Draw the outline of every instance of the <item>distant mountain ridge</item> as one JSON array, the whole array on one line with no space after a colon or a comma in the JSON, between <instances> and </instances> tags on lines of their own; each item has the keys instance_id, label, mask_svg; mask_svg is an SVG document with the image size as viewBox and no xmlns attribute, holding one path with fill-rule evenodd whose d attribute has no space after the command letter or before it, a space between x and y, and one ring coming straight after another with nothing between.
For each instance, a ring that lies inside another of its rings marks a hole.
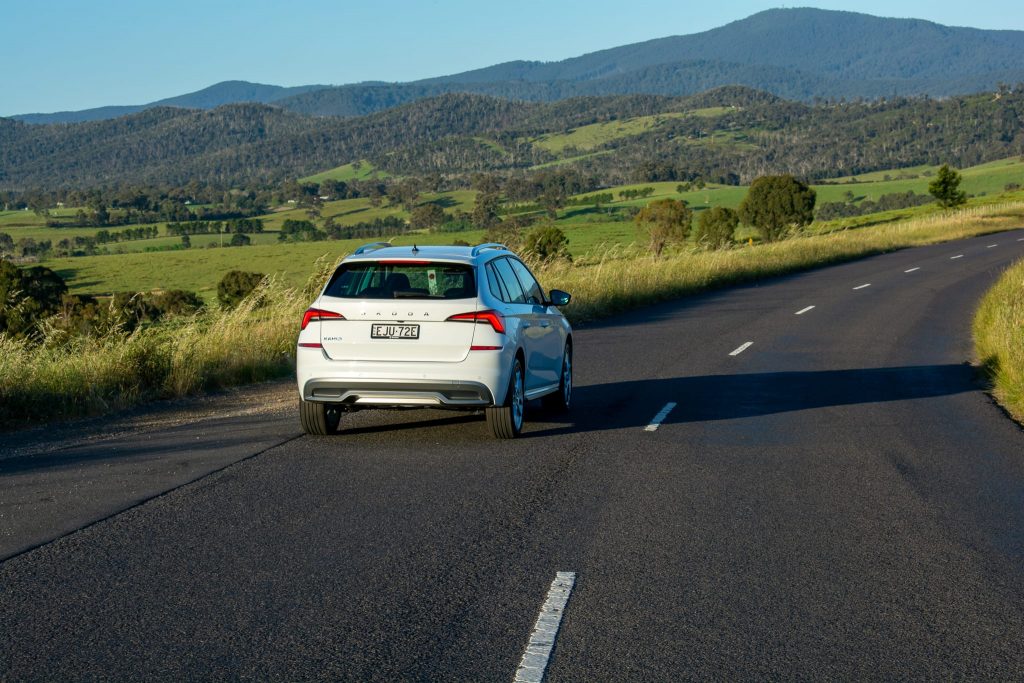
<instances>
[{"instance_id":1,"label":"distant mountain ridge","mask_svg":"<svg viewBox=\"0 0 1024 683\"><path fill-rule=\"evenodd\" d=\"M514 61L460 73L406 83L371 82L336 86L315 85L286 88L234 81L221 83L201 91L135 107L106 107L84 111L12 117L30 123L70 122L111 118L159 105L207 109L236 102L260 102L315 116L360 116L444 93L472 93L529 101L545 102L586 95L644 94L682 96L724 85L742 85L800 101L923 95L940 97L994 90L999 83L1013 84L1024 81L1024 31L998 31L945 26L924 20L883 18L851 12L801 8L768 10L702 33L674 36L611 48L556 62Z\"/></svg>"},{"instance_id":2,"label":"distant mountain ridge","mask_svg":"<svg viewBox=\"0 0 1024 683\"><path fill-rule=\"evenodd\" d=\"M310 116L263 104L229 104L210 110L159 107L112 120L37 126L0 118L0 191L129 186L143 184L182 186L193 181L231 187L274 184L363 159L394 176L467 177L482 171L521 176L557 166L609 183L703 180L733 184L769 173L794 173L813 179L940 162L963 166L1024 154L1024 89L944 99L900 98L874 102L808 105L739 86L728 86L688 97L633 95L570 98L546 104L452 92L357 118ZM579 130L588 129L597 137L574 137Z\"/></svg>"},{"instance_id":3,"label":"distant mountain ridge","mask_svg":"<svg viewBox=\"0 0 1024 683\"><path fill-rule=\"evenodd\" d=\"M13 116L13 119L35 124L58 123L74 123L115 118L162 106L170 106L191 109L212 109L223 105L247 102L266 104L330 86L314 85L286 87L239 81L224 81L192 93L167 98L143 105L108 106L83 110L48 113L36 113Z\"/></svg>"}]
</instances>

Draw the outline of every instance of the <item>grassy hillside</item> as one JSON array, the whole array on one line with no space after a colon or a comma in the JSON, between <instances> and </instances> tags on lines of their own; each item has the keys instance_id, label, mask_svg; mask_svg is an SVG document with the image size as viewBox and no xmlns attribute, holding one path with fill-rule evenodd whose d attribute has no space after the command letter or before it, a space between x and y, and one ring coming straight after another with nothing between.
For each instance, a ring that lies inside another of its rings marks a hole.
<instances>
[{"instance_id":1,"label":"grassy hillside","mask_svg":"<svg viewBox=\"0 0 1024 683\"><path fill-rule=\"evenodd\" d=\"M298 182L309 183L319 183L325 180L336 180L340 181L363 180L377 178L385 178L392 177L387 172L379 169L367 160L356 161L322 172L302 178Z\"/></svg>"},{"instance_id":2,"label":"grassy hillside","mask_svg":"<svg viewBox=\"0 0 1024 683\"><path fill-rule=\"evenodd\" d=\"M298 285L308 274L308 267L320 256L338 257L373 238L294 244L279 244L277 231L286 219L308 220L306 208L283 208L262 217L267 233L251 235L252 247L207 249L207 245L225 242L221 235L192 235L192 249L143 253L146 249L180 246L180 238L172 237L124 242L106 246L113 254L50 260L45 264L59 271L76 294L178 288L196 291L210 298L223 274L232 268L279 274L287 284ZM698 213L714 206L737 207L747 192L747 187L711 184L702 189L678 193L679 182L659 182L616 186L603 191L612 193L614 201L599 210L592 206L569 206L559 211L556 223L568 236L570 251L579 258L636 243L637 233L628 211L660 198L683 199ZM853 192L856 202L910 190L925 195L935 167L921 166L850 178L838 178L826 185L815 185L819 203L844 201L847 192ZM1024 192L1002 192L1007 183L1024 184L1024 160L1011 158L963 170L963 189L976 196L969 205L1024 198ZM367 197L323 203L320 221L331 217L338 225L352 225L390 216L408 219L408 212L398 206L373 206ZM0 215L0 232L7 232L16 240L25 237L57 241L66 237L95 235L96 228L45 228L41 219L30 212L6 212ZM940 212L936 204L812 224L807 233L822 233L925 216ZM476 191L464 190L420 196L420 203L437 202L449 212L472 212ZM483 230L460 233L418 234L397 239L396 243L444 244L458 238L473 243L482 239ZM652 187L653 193L645 198L621 199L619 192ZM742 241L757 237L754 230L741 226L736 237Z\"/></svg>"},{"instance_id":3,"label":"grassy hillside","mask_svg":"<svg viewBox=\"0 0 1024 683\"><path fill-rule=\"evenodd\" d=\"M531 144L557 154L562 154L568 147L583 151L589 151L599 146L618 139L634 136L660 126L671 118L681 118L685 114L670 112L651 116L634 117L623 120L596 123L579 127L567 132L546 134L530 140Z\"/></svg>"}]
</instances>

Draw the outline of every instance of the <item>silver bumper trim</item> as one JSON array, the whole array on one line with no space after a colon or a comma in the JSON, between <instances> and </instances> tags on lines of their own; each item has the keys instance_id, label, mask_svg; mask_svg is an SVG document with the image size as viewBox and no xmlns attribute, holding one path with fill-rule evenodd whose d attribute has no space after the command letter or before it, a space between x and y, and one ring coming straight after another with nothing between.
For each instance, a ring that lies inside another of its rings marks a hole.
<instances>
[{"instance_id":1,"label":"silver bumper trim","mask_svg":"<svg viewBox=\"0 0 1024 683\"><path fill-rule=\"evenodd\" d=\"M493 405L493 397L485 384L473 382L404 381L400 382L364 380L314 379L306 382L303 388L303 398L308 401L335 403L354 406L405 407L480 407Z\"/></svg>"}]
</instances>

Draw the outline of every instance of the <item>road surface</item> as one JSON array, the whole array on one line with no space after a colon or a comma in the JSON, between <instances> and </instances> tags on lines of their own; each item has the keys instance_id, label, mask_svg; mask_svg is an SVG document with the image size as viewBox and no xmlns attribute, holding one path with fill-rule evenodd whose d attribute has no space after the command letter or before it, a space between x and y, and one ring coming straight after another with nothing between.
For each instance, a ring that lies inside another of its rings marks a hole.
<instances>
[{"instance_id":1,"label":"road surface","mask_svg":"<svg viewBox=\"0 0 1024 683\"><path fill-rule=\"evenodd\" d=\"M201 409L104 425L10 436L0 461L0 671L0 679L466 680L628 681L720 679L1024 679L1024 432L988 398L971 365L970 323L977 301L1007 265L1024 256L1024 230L889 254L648 308L576 331L576 404L567 419L532 410L520 441L493 441L482 417L429 411L347 416L344 436L300 436L289 385L266 385L209 400Z\"/></svg>"}]
</instances>

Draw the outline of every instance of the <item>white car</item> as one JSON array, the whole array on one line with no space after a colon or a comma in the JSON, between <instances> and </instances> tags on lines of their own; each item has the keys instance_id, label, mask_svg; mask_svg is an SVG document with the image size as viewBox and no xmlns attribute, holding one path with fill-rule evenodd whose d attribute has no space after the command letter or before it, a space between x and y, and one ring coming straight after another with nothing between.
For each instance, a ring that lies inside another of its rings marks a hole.
<instances>
[{"instance_id":1,"label":"white car","mask_svg":"<svg viewBox=\"0 0 1024 683\"><path fill-rule=\"evenodd\" d=\"M567 305L571 295L555 289L546 294L524 263L503 245L394 247L384 242L362 246L343 260L302 320L297 349L297 377L302 427L309 434L336 434L342 413L363 409L436 408L484 412L496 437L513 438L520 434L527 400L541 398L549 409L568 410L572 393L572 328L557 307Z\"/></svg>"}]
</instances>

